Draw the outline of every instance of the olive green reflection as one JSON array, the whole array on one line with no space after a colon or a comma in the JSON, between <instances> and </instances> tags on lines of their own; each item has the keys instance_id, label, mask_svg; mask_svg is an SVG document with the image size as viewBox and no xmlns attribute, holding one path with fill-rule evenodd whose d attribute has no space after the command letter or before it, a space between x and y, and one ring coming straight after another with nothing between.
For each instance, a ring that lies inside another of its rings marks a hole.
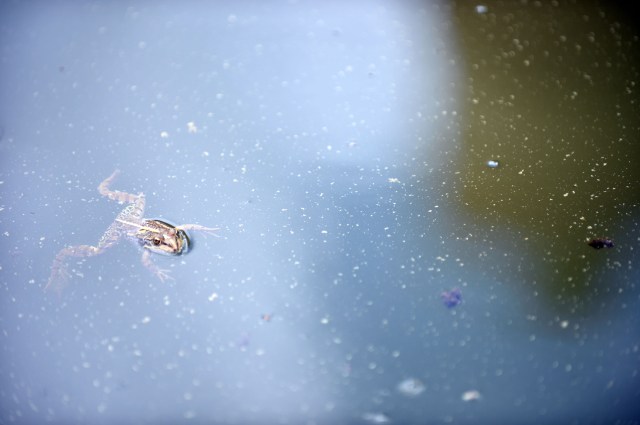
<instances>
[{"instance_id":1,"label":"olive green reflection","mask_svg":"<svg viewBox=\"0 0 640 425\"><path fill-rule=\"evenodd\" d=\"M640 196L640 134L639 61L640 43L637 35L618 10L594 3L516 2L505 1L476 4L461 2L455 6L456 26L465 70L465 104L459 188L461 205L486 225L495 225L518 236L534 263L526 278L544 286L546 294L561 300L560 294L577 296L581 301L591 292L597 271L630 256L628 245L637 237L624 228L631 214L637 214ZM615 249L595 251L585 243L591 237L611 237L616 243ZM499 162L495 169L487 165L490 160Z\"/></svg>"}]
</instances>

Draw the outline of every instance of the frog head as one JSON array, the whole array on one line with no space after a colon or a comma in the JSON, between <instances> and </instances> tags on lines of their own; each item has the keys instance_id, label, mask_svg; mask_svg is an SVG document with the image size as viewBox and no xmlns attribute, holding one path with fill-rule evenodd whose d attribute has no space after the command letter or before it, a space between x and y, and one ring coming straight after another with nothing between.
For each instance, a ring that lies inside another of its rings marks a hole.
<instances>
[{"instance_id":1,"label":"frog head","mask_svg":"<svg viewBox=\"0 0 640 425\"><path fill-rule=\"evenodd\" d=\"M140 226L136 234L136 237L141 246L155 253L170 255L179 255L185 253L189 250L190 240L186 232L166 222L159 220L145 220L142 226Z\"/></svg>"}]
</instances>

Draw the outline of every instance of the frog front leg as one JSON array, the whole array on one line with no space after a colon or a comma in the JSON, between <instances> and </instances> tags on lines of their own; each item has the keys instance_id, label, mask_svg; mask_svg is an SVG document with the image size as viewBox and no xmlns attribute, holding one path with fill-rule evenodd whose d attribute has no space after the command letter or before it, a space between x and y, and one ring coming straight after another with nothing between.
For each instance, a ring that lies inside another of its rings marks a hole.
<instances>
[{"instance_id":1,"label":"frog front leg","mask_svg":"<svg viewBox=\"0 0 640 425\"><path fill-rule=\"evenodd\" d=\"M155 265L151 259L151 252L145 249L142 254L141 261L145 267L149 270L155 275L163 282L167 279L174 280L169 274L169 270L159 268L157 265Z\"/></svg>"},{"instance_id":2,"label":"frog front leg","mask_svg":"<svg viewBox=\"0 0 640 425\"><path fill-rule=\"evenodd\" d=\"M46 286L45 285L45 290L54 290L59 293L60 293L68 280L70 275L67 269L67 265L66 261L67 257L90 257L100 254L105 250L103 248L87 245L79 245L64 248L58 252L54 260L50 277Z\"/></svg>"},{"instance_id":3,"label":"frog front leg","mask_svg":"<svg viewBox=\"0 0 640 425\"><path fill-rule=\"evenodd\" d=\"M194 231L200 231L206 233L204 234L212 235L218 237L220 236L215 233L215 232L221 229L219 228L210 228L203 226L195 224L185 224L175 227L179 230Z\"/></svg>"}]
</instances>

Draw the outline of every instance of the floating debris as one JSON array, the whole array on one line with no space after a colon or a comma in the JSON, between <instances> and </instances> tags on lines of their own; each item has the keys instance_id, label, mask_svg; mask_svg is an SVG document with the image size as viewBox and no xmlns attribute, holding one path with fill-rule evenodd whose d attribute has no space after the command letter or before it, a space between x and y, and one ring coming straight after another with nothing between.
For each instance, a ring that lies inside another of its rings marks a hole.
<instances>
[{"instance_id":1,"label":"floating debris","mask_svg":"<svg viewBox=\"0 0 640 425\"><path fill-rule=\"evenodd\" d=\"M488 161L487 162L487 166L491 168L497 168L499 166L499 162L498 161L490 160Z\"/></svg>"},{"instance_id":2,"label":"floating debris","mask_svg":"<svg viewBox=\"0 0 640 425\"><path fill-rule=\"evenodd\" d=\"M596 238L589 241L588 240L588 245L596 249L606 248L610 248L614 247L614 243L612 240L605 238Z\"/></svg>"},{"instance_id":3,"label":"floating debris","mask_svg":"<svg viewBox=\"0 0 640 425\"><path fill-rule=\"evenodd\" d=\"M370 423L377 424L383 424L390 423L391 421L389 417L385 414L383 413L365 413L362 417L364 420Z\"/></svg>"},{"instance_id":4,"label":"floating debris","mask_svg":"<svg viewBox=\"0 0 640 425\"><path fill-rule=\"evenodd\" d=\"M461 400L466 402L480 400L481 396L480 392L476 390L471 390L464 392L461 396Z\"/></svg>"},{"instance_id":5,"label":"floating debris","mask_svg":"<svg viewBox=\"0 0 640 425\"><path fill-rule=\"evenodd\" d=\"M485 5L477 5L475 9L476 9L476 13L481 14L483 14L488 12L488 7Z\"/></svg>"},{"instance_id":6,"label":"floating debris","mask_svg":"<svg viewBox=\"0 0 640 425\"><path fill-rule=\"evenodd\" d=\"M425 389L424 384L419 380L415 378L409 378L404 380L397 385L397 390L404 395L411 397L415 397L422 393Z\"/></svg>"},{"instance_id":7,"label":"floating debris","mask_svg":"<svg viewBox=\"0 0 640 425\"><path fill-rule=\"evenodd\" d=\"M454 288L453 290L447 291L442 292L441 297L444 304L447 308L452 308L456 306L461 303L462 297L460 289Z\"/></svg>"}]
</instances>

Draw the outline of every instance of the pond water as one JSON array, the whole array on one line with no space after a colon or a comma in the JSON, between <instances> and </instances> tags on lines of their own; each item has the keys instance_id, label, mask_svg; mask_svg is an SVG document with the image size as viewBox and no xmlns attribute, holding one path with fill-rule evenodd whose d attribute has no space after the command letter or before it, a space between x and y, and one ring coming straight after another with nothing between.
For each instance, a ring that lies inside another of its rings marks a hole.
<instances>
[{"instance_id":1,"label":"pond water","mask_svg":"<svg viewBox=\"0 0 640 425\"><path fill-rule=\"evenodd\" d=\"M310 424L423 423L637 423L640 392L640 274L638 267L640 201L639 36L626 10L597 2L259 2L8 2L0 5L0 290L0 423L306 423ZM151 256L173 278L162 281L144 266L140 247L124 240L97 256L66 258L69 280L61 293L44 291L57 253L66 246L96 245L124 206L99 195L97 187L116 169L122 170L110 189L146 196L145 217L220 228L215 236L191 231L193 246L187 256ZM600 237L613 243L596 250L587 243Z\"/></svg>"}]
</instances>

